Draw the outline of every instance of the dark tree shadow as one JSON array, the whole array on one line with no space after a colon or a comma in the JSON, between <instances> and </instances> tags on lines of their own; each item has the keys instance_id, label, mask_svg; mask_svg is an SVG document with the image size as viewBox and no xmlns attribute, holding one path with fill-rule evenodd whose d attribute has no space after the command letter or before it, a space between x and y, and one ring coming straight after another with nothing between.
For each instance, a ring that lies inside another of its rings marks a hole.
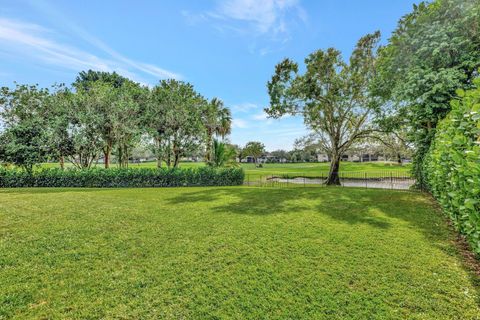
<instances>
[{"instance_id":1,"label":"dark tree shadow","mask_svg":"<svg viewBox=\"0 0 480 320\"><path fill-rule=\"evenodd\" d=\"M367 224L372 227L384 230L393 227L391 218L400 219L406 222L414 228L420 230L426 239L434 246L450 256L454 255L462 261L462 267L469 272L471 282L480 297L480 279L462 258L458 246L449 246L441 245L450 240L453 244L456 235L455 231L435 227L440 221L446 223L446 219L440 211L435 209L435 202L429 195L419 196L417 192L407 191L396 191L377 189L345 188L333 187L313 187L285 189L263 188L256 187L246 188L227 188L220 188L204 189L178 194L168 199L168 203L175 205L186 203L208 202L215 205L211 208L214 212L263 216L271 214L292 214L304 210L314 210L320 214L327 215L335 220L352 225L359 224ZM303 199L305 204L300 204ZM480 305L480 299L476 302ZM431 213L433 209L435 213Z\"/></svg>"}]
</instances>

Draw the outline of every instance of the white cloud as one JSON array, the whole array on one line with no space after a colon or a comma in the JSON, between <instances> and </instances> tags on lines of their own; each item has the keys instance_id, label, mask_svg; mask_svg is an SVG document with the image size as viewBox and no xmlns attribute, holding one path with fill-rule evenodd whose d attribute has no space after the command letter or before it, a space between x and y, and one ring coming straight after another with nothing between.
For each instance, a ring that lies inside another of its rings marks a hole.
<instances>
[{"instance_id":1,"label":"white cloud","mask_svg":"<svg viewBox=\"0 0 480 320\"><path fill-rule=\"evenodd\" d=\"M217 6L210 10L198 13L183 10L181 13L184 17L188 24L193 25L204 22L211 22L213 27L221 33L229 33L234 32L238 34L250 37L265 37L276 42L285 43L290 39L290 26L299 20L305 22L307 21L307 14L300 4L298 0L225 0L217 2ZM269 53L274 50L268 47L263 47L259 49L259 55L264 55Z\"/></svg>"},{"instance_id":2,"label":"white cloud","mask_svg":"<svg viewBox=\"0 0 480 320\"><path fill-rule=\"evenodd\" d=\"M268 119L268 115L264 112L260 112L262 113L258 113L252 116L252 119L260 121L266 120Z\"/></svg>"},{"instance_id":3,"label":"white cloud","mask_svg":"<svg viewBox=\"0 0 480 320\"><path fill-rule=\"evenodd\" d=\"M234 118L232 122L232 127L235 128L239 128L241 129L248 128L248 124L245 120L237 118Z\"/></svg>"},{"instance_id":4,"label":"white cloud","mask_svg":"<svg viewBox=\"0 0 480 320\"><path fill-rule=\"evenodd\" d=\"M217 8L213 16L222 19L230 19L248 23L256 33L261 34L271 33L275 34L287 32L287 23L286 16L287 12L293 9L296 11L304 12L301 8L297 0L266 0L262 1L254 0L229 0L227 1L222 1ZM305 18L304 14L302 17Z\"/></svg>"},{"instance_id":5,"label":"white cloud","mask_svg":"<svg viewBox=\"0 0 480 320\"><path fill-rule=\"evenodd\" d=\"M235 112L243 112L243 113L252 111L259 108L259 106L253 103L247 103L249 102L245 103L234 105L230 108Z\"/></svg>"},{"instance_id":6,"label":"white cloud","mask_svg":"<svg viewBox=\"0 0 480 320\"><path fill-rule=\"evenodd\" d=\"M88 69L103 71L115 71L134 80L144 82L141 75L148 75L160 78L179 78L180 76L174 73L149 64L132 60L118 53L99 40L85 33L81 33L81 29L77 28L78 34L84 40L94 45L98 48L107 53L110 57L105 58L85 51L57 40L58 34L53 31L38 25L4 18L0 18L0 37L1 51L9 51L22 56L28 56L42 61L50 65L76 71Z\"/></svg>"},{"instance_id":7,"label":"white cloud","mask_svg":"<svg viewBox=\"0 0 480 320\"><path fill-rule=\"evenodd\" d=\"M252 117L253 120L260 121L265 121L270 124L271 123L276 119L274 119L269 117L267 113L264 111L262 111L262 112L254 114ZM281 119L286 119L291 117L290 115L286 114L281 117Z\"/></svg>"}]
</instances>

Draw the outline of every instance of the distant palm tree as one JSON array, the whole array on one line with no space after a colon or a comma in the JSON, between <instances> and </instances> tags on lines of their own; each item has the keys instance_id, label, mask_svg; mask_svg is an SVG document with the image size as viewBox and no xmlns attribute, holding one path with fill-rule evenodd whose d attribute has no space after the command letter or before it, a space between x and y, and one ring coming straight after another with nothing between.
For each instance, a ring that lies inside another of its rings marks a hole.
<instances>
[{"instance_id":1,"label":"distant palm tree","mask_svg":"<svg viewBox=\"0 0 480 320\"><path fill-rule=\"evenodd\" d=\"M213 139L213 146L211 158L207 164L213 167L229 167L237 165L236 160L236 153L235 149L228 145L223 142L216 140L218 139Z\"/></svg>"},{"instance_id":2,"label":"distant palm tree","mask_svg":"<svg viewBox=\"0 0 480 320\"><path fill-rule=\"evenodd\" d=\"M213 98L206 106L204 111L203 120L207 135L206 136L206 150L205 159L208 163L212 157L212 144L213 136L215 135L219 136L224 140L225 136L231 133L232 116L230 110L225 106L221 100L217 98Z\"/></svg>"}]
</instances>

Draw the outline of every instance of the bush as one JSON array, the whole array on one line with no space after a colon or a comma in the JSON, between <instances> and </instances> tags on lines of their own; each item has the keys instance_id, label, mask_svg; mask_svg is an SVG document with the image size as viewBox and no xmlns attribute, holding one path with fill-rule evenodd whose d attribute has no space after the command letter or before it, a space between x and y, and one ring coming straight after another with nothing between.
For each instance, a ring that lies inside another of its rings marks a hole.
<instances>
[{"instance_id":1,"label":"bush","mask_svg":"<svg viewBox=\"0 0 480 320\"><path fill-rule=\"evenodd\" d=\"M475 252L480 255L480 79L475 82L477 89L467 91L459 90L460 99L452 101L452 109L446 118L439 123L434 141L427 155L425 163L425 171L428 185L433 195L437 199L460 232L465 235Z\"/></svg>"},{"instance_id":2,"label":"bush","mask_svg":"<svg viewBox=\"0 0 480 320\"><path fill-rule=\"evenodd\" d=\"M110 188L133 187L166 187L189 186L218 186L239 185L243 184L244 176L244 171L240 168L223 168L217 169L206 167L194 169L150 169L146 168L124 169L91 169L87 170L69 169L65 170L57 169L47 169L30 172L18 169L0 169L0 187L87 187Z\"/></svg>"}]
</instances>

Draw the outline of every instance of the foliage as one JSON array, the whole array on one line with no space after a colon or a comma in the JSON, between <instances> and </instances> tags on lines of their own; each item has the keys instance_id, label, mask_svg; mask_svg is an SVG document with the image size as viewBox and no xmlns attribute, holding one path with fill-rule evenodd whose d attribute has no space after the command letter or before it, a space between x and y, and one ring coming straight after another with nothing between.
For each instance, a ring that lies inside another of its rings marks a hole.
<instances>
[{"instance_id":1,"label":"foliage","mask_svg":"<svg viewBox=\"0 0 480 320\"><path fill-rule=\"evenodd\" d=\"M284 159L286 161L290 161L291 159L291 155L288 151L280 149L276 150L275 150L269 153L269 155L276 158L276 160L280 161Z\"/></svg>"},{"instance_id":2,"label":"foliage","mask_svg":"<svg viewBox=\"0 0 480 320\"><path fill-rule=\"evenodd\" d=\"M115 148L118 162L124 167L128 165L130 149L134 148L134 142L138 142L141 132L140 128L141 110L140 104L145 100L146 90L138 84L115 73L97 72L90 70L87 72L81 72L73 85L76 89L77 104L75 107L75 114L79 109L90 113L91 117L90 130L94 131L93 133L100 138L104 157L105 168L109 168L111 151Z\"/></svg>"},{"instance_id":3,"label":"foliage","mask_svg":"<svg viewBox=\"0 0 480 320\"><path fill-rule=\"evenodd\" d=\"M338 172L341 157L351 145L371 132L369 121L372 116L376 106L375 100L370 96L368 91L371 81L375 74L376 49L380 36L379 32L362 37L358 42L350 58L349 63L344 62L339 51L333 48L315 51L305 59L306 70L304 74L299 74L299 65L287 58L275 67L275 73L268 85L268 90L270 97L270 107L265 110L271 117L280 117L285 114L302 115L305 123L309 128L318 134L320 148L332 158L331 173L325 184L340 184Z\"/></svg>"},{"instance_id":4,"label":"foliage","mask_svg":"<svg viewBox=\"0 0 480 320\"><path fill-rule=\"evenodd\" d=\"M231 131L231 113L217 97L208 102L196 91L191 84L175 80L164 80L151 89L134 82L115 73L88 70L80 73L70 88L64 85L54 85L52 91L34 86L19 85L13 90L3 87L0 93L0 105L3 128L0 150L0 161L22 167L30 172L34 165L53 160L59 161L62 170L68 162L80 169L88 169L95 165L103 158L105 168L109 168L112 154L118 166L127 167L130 160L135 157L133 153L142 144L152 145L152 151L158 160L158 167L164 162L169 167L177 167L182 157L204 155L204 149L210 155L213 135L221 136L223 140Z\"/></svg>"},{"instance_id":5,"label":"foliage","mask_svg":"<svg viewBox=\"0 0 480 320\"><path fill-rule=\"evenodd\" d=\"M416 149L414 160L414 172L420 185L424 182L422 171L424 157L435 134L435 128L438 121L445 117L450 109L449 102L454 96L457 88L469 89L472 85L472 80L477 74L476 70L480 65L480 6L478 0L436 0L429 3L424 2L414 6L414 10L401 19L387 46L380 51L378 65L378 75L374 91L383 98L386 104L397 119L392 125L408 123L410 127L410 139L414 142Z\"/></svg>"},{"instance_id":6,"label":"foliage","mask_svg":"<svg viewBox=\"0 0 480 320\"><path fill-rule=\"evenodd\" d=\"M213 139L213 146L211 155L211 159L206 164L213 167L228 167L237 166L236 157L236 150L229 145L223 142Z\"/></svg>"},{"instance_id":7,"label":"foliage","mask_svg":"<svg viewBox=\"0 0 480 320\"><path fill-rule=\"evenodd\" d=\"M218 98L214 98L207 104L206 104L202 113L202 120L206 130L206 143L205 160L208 164L212 157L212 140L214 134L222 137L223 138L231 132L232 117L229 109L224 106L222 101Z\"/></svg>"},{"instance_id":8,"label":"foliage","mask_svg":"<svg viewBox=\"0 0 480 320\"><path fill-rule=\"evenodd\" d=\"M162 80L159 84L152 89L149 100L146 106L144 118L146 128L154 141L152 148L159 161L158 162L159 166L163 160L169 166L177 167L179 163L180 157L192 152L199 147L204 139L205 129L202 122L202 112L206 103L205 99L196 92L191 84L175 80Z\"/></svg>"},{"instance_id":9,"label":"foliage","mask_svg":"<svg viewBox=\"0 0 480 320\"><path fill-rule=\"evenodd\" d=\"M0 160L7 163L12 163L23 168L28 171L31 171L34 165L44 162L47 158L48 153L45 117L48 112L46 100L49 94L48 90L39 88L36 86L16 85L15 89L11 90L6 87L0 88L0 101L1 119L6 129L0 134Z\"/></svg>"},{"instance_id":10,"label":"foliage","mask_svg":"<svg viewBox=\"0 0 480 320\"><path fill-rule=\"evenodd\" d=\"M264 189L244 187L196 187L192 188L138 189L20 189L0 190L0 289L0 318L11 319L337 319L477 319L479 314L479 278L468 271L454 243L455 237L425 194L356 188L317 188Z\"/></svg>"},{"instance_id":11,"label":"foliage","mask_svg":"<svg viewBox=\"0 0 480 320\"><path fill-rule=\"evenodd\" d=\"M106 84L115 88L119 88L123 86L126 82L130 82L132 81L114 72L113 73L101 71L87 70L89 71L81 71L78 75L73 85L77 90L80 89L87 90L93 85L100 82Z\"/></svg>"},{"instance_id":12,"label":"foliage","mask_svg":"<svg viewBox=\"0 0 480 320\"><path fill-rule=\"evenodd\" d=\"M7 129L0 137L0 158L3 162L17 165L28 171L32 171L34 165L35 165L46 160L47 150L45 146L45 136L41 126L37 121L30 121L27 123L23 122L23 123Z\"/></svg>"},{"instance_id":13,"label":"foliage","mask_svg":"<svg viewBox=\"0 0 480 320\"><path fill-rule=\"evenodd\" d=\"M131 169L127 168L95 169L84 170L72 169L60 170L62 169L46 169L29 172L23 170L5 169L0 169L0 188L37 187L91 187L108 188L131 187L163 187L186 186L216 186L239 185L243 184L244 174L242 168L226 168L216 169L209 167L203 167L194 169L168 169L164 168L156 169L139 168Z\"/></svg>"},{"instance_id":14,"label":"foliage","mask_svg":"<svg viewBox=\"0 0 480 320\"><path fill-rule=\"evenodd\" d=\"M375 150L380 153L390 157L390 159L395 159L401 166L404 157L411 157L413 150L413 146L409 142L407 136L407 131L405 127L399 126L392 130L380 131L372 134L366 142L368 147L370 151Z\"/></svg>"},{"instance_id":15,"label":"foliage","mask_svg":"<svg viewBox=\"0 0 480 320\"><path fill-rule=\"evenodd\" d=\"M249 141L245 146L242 151L244 157L249 156L253 157L254 159L255 164L257 165L258 158L262 156L265 152L265 147L263 143L255 141Z\"/></svg>"},{"instance_id":16,"label":"foliage","mask_svg":"<svg viewBox=\"0 0 480 320\"><path fill-rule=\"evenodd\" d=\"M428 184L434 196L438 200L457 228L466 236L476 253L480 255L480 79L475 80L478 89L468 91L458 90L459 99L454 100L450 103L452 109L446 118L438 123L436 136L426 157L425 168Z\"/></svg>"}]
</instances>

